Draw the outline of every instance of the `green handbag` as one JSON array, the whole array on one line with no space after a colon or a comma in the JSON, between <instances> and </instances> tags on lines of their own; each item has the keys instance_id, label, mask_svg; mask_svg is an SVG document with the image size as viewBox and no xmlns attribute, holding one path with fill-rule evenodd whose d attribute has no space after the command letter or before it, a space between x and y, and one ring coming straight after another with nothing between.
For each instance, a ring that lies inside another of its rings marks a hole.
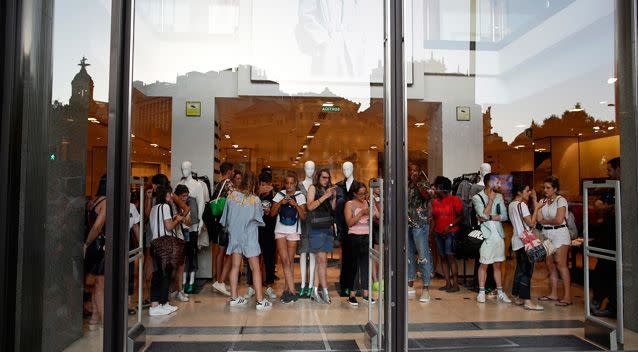
<instances>
[{"instance_id":1,"label":"green handbag","mask_svg":"<svg viewBox=\"0 0 638 352\"><path fill-rule=\"evenodd\" d=\"M228 180L224 180L224 182L220 188L220 190L217 196L214 200L210 201L209 204L212 213L214 217L220 216L222 215L225 205L226 201L226 197L221 197L221 195L225 187L225 185Z\"/></svg>"}]
</instances>

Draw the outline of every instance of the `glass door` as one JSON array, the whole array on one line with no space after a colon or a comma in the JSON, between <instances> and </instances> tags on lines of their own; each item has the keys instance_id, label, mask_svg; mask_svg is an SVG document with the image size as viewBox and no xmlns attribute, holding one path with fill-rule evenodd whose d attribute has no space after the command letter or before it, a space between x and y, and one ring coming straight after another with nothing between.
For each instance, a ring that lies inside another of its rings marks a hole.
<instances>
[{"instance_id":1,"label":"glass door","mask_svg":"<svg viewBox=\"0 0 638 352\"><path fill-rule=\"evenodd\" d=\"M362 328L370 320L368 312L374 310L376 322L383 321L383 310L377 310L384 285L380 265L369 266L369 257L380 258L380 252L368 247L377 242L371 235L367 220L375 213L369 200L385 171L387 154L384 85L384 2L279 1L274 4L239 0L163 1L140 0L135 3L131 121L131 177L145 181L145 252L142 271L141 292L146 305L142 313L149 349L198 345L212 350L249 349L266 344L289 350L357 349L366 346ZM177 236L176 243L185 248L184 260L169 267L163 264L157 241L165 234ZM246 211L254 198L260 200L254 214ZM219 198L225 198L225 206L219 207ZM132 316L129 327L138 320Z\"/></svg>"}]
</instances>

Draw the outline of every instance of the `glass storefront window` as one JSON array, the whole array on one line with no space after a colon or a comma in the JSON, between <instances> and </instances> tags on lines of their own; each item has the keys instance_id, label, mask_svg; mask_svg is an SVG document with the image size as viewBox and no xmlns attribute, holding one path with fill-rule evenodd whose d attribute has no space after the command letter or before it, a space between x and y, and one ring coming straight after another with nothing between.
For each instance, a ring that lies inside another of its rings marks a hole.
<instances>
[{"instance_id":1,"label":"glass storefront window","mask_svg":"<svg viewBox=\"0 0 638 352\"><path fill-rule=\"evenodd\" d=\"M453 221L454 205L444 207L436 192L431 193L431 222L423 226L412 226L408 236L408 260L421 271L420 277L409 273L416 289L409 289L411 331L419 331L417 323L454 321L477 322L498 320L502 304L530 298L520 292L520 281L516 276L518 246L512 223L521 219L508 206L521 200L518 185L527 185L541 201L565 200L568 212L554 224L547 213L539 225L547 232L550 226L559 226L560 238L551 238L559 249L553 257L556 263L537 263L533 274L530 307L536 307L536 298L547 313L575 319L582 316L582 309L566 311L563 306L583 307L583 259L581 242L583 214L582 197L583 181L612 178L607 166L620 156L620 140L616 114L615 2L569 1L449 1L427 0L415 2L412 14L415 61L415 74L423 73L422 85L426 93L419 97L414 86L408 85L408 115L419 116L409 98L419 99L439 108L426 115L425 126L410 120L409 141L427 139L426 157L419 158L417 153L410 153L407 159L423 172L416 179L424 188L435 182L439 189L450 187L436 181L437 176L446 177L452 185L449 193L460 198L458 217L463 217L458 228ZM491 172L499 194L492 210L494 221L477 220L476 208L484 209L474 195L484 188L482 177ZM464 251L464 237L479 224L484 234L498 233L483 243L481 250ZM509 317L513 320L535 319L522 310ZM548 190L547 179L553 176L559 180L560 188ZM458 307L444 317L438 314L441 305ZM613 298L608 311L601 307L600 315L616 310ZM482 263L491 264L482 270L477 269ZM533 214L531 197L528 203Z\"/></svg>"}]
</instances>

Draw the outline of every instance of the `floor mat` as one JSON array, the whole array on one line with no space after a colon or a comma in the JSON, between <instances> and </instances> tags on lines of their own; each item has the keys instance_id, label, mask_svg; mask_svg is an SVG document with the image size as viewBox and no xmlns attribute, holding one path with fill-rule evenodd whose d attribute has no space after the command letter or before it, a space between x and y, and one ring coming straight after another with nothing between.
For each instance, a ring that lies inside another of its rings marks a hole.
<instances>
[{"instance_id":1,"label":"floor mat","mask_svg":"<svg viewBox=\"0 0 638 352\"><path fill-rule=\"evenodd\" d=\"M185 351L191 352L228 351L240 352L243 351L271 351L275 352L288 351L332 351L351 352L360 351L354 340L335 340L333 341L257 341L223 342L152 342L146 351L153 352L162 352Z\"/></svg>"}]
</instances>

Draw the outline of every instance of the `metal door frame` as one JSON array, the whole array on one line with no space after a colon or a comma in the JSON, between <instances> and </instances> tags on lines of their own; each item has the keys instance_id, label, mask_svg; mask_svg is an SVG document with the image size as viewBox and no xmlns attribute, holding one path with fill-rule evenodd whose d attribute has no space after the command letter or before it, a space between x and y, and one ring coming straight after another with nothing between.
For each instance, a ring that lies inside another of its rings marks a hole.
<instances>
[{"instance_id":1,"label":"metal door frame","mask_svg":"<svg viewBox=\"0 0 638 352\"><path fill-rule=\"evenodd\" d=\"M616 341L622 345L624 343L623 286L623 268L622 255L623 251L622 246L623 242L622 225L622 214L620 185L620 181L614 180L609 180L604 182L586 181L583 185L583 235L584 291L585 319L590 320L611 329L616 329ZM617 313L616 326L591 314L590 305L590 285L589 258L596 258L599 260L609 260L615 262L616 272L616 283ZM589 245L589 197L589 189L604 188L614 189L615 199L614 205L615 213L615 240L616 250L612 250ZM612 350L616 350L612 344Z\"/></svg>"}]
</instances>

